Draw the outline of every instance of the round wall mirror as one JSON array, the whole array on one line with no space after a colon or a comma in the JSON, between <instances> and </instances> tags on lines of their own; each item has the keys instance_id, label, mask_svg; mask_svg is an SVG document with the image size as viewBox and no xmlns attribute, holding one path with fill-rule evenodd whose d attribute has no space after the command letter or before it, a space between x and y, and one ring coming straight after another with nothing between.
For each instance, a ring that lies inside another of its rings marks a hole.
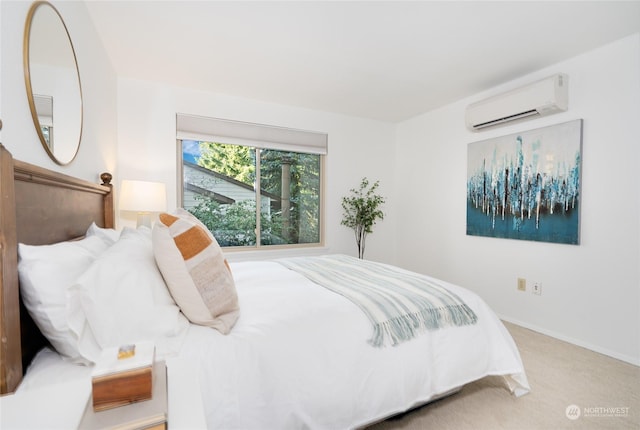
<instances>
[{"instance_id":1,"label":"round wall mirror","mask_svg":"<svg viewBox=\"0 0 640 430\"><path fill-rule=\"evenodd\" d=\"M64 21L55 7L46 1L34 2L29 10L26 21L24 36L24 64L27 95L34 124L41 143L52 160L61 165L69 164L76 156L79 148L83 125L82 94L79 73L74 49Z\"/></svg>"}]
</instances>

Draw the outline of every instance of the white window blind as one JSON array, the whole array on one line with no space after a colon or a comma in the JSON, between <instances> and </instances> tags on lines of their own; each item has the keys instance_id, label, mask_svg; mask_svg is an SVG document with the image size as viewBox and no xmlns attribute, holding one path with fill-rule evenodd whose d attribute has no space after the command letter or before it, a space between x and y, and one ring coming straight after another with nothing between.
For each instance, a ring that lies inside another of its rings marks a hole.
<instances>
[{"instance_id":1,"label":"white window blind","mask_svg":"<svg viewBox=\"0 0 640 430\"><path fill-rule=\"evenodd\" d=\"M327 154L328 135L324 133L314 132L274 126L183 114L177 114L176 123L177 127L177 138L183 140L195 140L249 146L287 151L317 154L323 155Z\"/></svg>"},{"instance_id":2,"label":"white window blind","mask_svg":"<svg viewBox=\"0 0 640 430\"><path fill-rule=\"evenodd\" d=\"M34 94L34 99L35 107L38 117L41 126L53 126L53 96L46 96L38 95Z\"/></svg>"}]
</instances>

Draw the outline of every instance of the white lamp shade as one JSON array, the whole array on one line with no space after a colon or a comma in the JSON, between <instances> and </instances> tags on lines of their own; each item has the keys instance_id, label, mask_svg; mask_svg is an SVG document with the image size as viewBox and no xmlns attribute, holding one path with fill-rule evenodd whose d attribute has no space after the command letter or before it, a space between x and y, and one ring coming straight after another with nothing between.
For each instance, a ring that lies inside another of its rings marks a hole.
<instances>
[{"instance_id":1,"label":"white lamp shade","mask_svg":"<svg viewBox=\"0 0 640 430\"><path fill-rule=\"evenodd\" d=\"M119 205L119 210L141 212L161 212L166 210L166 187L164 183L132 180L123 180L121 185Z\"/></svg>"}]
</instances>

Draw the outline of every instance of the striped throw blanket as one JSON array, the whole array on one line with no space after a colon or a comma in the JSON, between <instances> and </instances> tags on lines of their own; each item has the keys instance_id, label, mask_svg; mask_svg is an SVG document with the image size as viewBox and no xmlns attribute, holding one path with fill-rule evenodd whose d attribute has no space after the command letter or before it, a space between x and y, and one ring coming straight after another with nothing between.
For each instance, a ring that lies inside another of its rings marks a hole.
<instances>
[{"instance_id":1,"label":"striped throw blanket","mask_svg":"<svg viewBox=\"0 0 640 430\"><path fill-rule=\"evenodd\" d=\"M447 326L459 326L473 324L477 321L477 316L459 297L439 284L431 278L384 264L367 261L344 255L329 255L317 257L299 257L277 260L280 264L305 276L314 282L349 299L362 310L373 324L373 336L368 342L376 347L398 344L411 339L423 332Z\"/></svg>"}]
</instances>

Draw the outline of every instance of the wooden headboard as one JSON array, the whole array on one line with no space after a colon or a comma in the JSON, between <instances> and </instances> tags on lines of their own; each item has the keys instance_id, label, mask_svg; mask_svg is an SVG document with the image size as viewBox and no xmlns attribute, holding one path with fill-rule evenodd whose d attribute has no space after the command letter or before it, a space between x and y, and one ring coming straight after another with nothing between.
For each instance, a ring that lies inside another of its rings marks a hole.
<instances>
[{"instance_id":1,"label":"wooden headboard","mask_svg":"<svg viewBox=\"0 0 640 430\"><path fill-rule=\"evenodd\" d=\"M82 237L92 222L103 228L114 228L114 200L109 174L100 175L104 184L99 185L17 160L0 143L0 321L1 325L0 352L0 394L14 392L21 380L24 371L37 351L45 345L46 341L22 305L19 294L18 263L18 243L33 245L44 245Z\"/></svg>"}]
</instances>

